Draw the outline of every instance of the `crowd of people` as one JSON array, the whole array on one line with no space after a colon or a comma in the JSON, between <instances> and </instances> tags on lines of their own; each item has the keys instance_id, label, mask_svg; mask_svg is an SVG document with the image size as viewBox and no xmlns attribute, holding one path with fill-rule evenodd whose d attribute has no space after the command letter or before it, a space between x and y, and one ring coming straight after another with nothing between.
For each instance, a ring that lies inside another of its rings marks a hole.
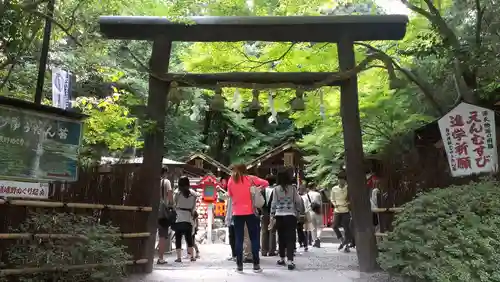
<instances>
[{"instance_id":1,"label":"crowd of people","mask_svg":"<svg viewBox=\"0 0 500 282\"><path fill-rule=\"evenodd\" d=\"M263 179L248 173L245 165L234 165L227 186L226 214L225 223L227 225L231 252L229 260L236 261L236 272L243 272L244 263L252 263L254 272L261 272L260 257L278 256L277 265L285 266L290 270L295 269L294 259L297 249L296 242L306 253L310 247L320 248L323 223L323 203L326 196L318 191L317 187L312 182L305 186L297 185L293 170L284 169ZM163 176L161 187L161 197L159 221L159 258L156 264L166 264L163 256L169 227L175 232L176 262L181 262L182 250L181 246L183 238L187 246L189 260L194 261L200 256L195 240L197 230L198 218L196 211L196 192L191 190L188 177L181 177L178 181L178 189L173 193L170 181ZM350 214L345 171L337 174L338 184L331 191L329 198L326 202L334 207L333 230L341 243L338 250L349 252L355 245ZM343 228L344 234L339 230Z\"/></svg>"}]
</instances>

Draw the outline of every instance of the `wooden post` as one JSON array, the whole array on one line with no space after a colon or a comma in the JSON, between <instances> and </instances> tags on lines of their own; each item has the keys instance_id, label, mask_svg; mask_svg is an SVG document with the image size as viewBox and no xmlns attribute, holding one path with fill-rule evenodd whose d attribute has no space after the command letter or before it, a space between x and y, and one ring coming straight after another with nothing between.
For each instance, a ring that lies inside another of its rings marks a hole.
<instances>
[{"instance_id":1,"label":"wooden post","mask_svg":"<svg viewBox=\"0 0 500 282\"><path fill-rule=\"evenodd\" d=\"M343 129L346 164L346 169L349 195L349 199L351 204L351 212L353 219L357 254L360 270L363 272L369 272L377 270L378 266L376 261L377 255L377 249L372 220L372 216L369 197L369 191L366 186L365 180L364 161L358 100L357 75L342 82L341 89L341 113ZM355 66L355 58L353 42L349 40L345 40L338 43L338 51L340 71L352 70Z\"/></svg>"},{"instance_id":2,"label":"wooden post","mask_svg":"<svg viewBox=\"0 0 500 282\"><path fill-rule=\"evenodd\" d=\"M142 198L152 207L152 212L149 214L147 222L148 231L151 235L144 246L143 254L142 258L146 258L150 261L145 266L144 273L151 273L153 268L155 249L155 241L158 227L157 220L160 197L160 185L164 140L164 131L166 110L167 96L171 84L157 79L150 73L149 80L149 92L147 108L147 118L154 123L153 128L144 133L144 144L143 163L139 171L139 180L136 184L142 187L140 190L143 194ZM164 74L168 72L168 68L171 50L171 43L167 38L159 37L153 43L151 58L149 63L150 67L150 71L154 74ZM138 192L138 188L133 190Z\"/></svg>"}]
</instances>

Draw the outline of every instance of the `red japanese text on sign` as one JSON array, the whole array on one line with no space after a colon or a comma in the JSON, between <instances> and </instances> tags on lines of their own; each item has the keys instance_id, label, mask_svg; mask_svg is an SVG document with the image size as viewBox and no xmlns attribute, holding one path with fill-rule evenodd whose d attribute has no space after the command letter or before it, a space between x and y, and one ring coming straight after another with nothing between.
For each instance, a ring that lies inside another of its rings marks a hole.
<instances>
[{"instance_id":1,"label":"red japanese text on sign","mask_svg":"<svg viewBox=\"0 0 500 282\"><path fill-rule=\"evenodd\" d=\"M438 122L449 163L450 171L453 176L464 176L476 173L497 171L498 158L496 148L494 120L495 116L493 111L477 106L466 103L461 103L447 114L442 117Z\"/></svg>"},{"instance_id":2,"label":"red japanese text on sign","mask_svg":"<svg viewBox=\"0 0 500 282\"><path fill-rule=\"evenodd\" d=\"M8 181L0 180L0 197L5 197L10 198L8 197L21 198L33 198L44 199L48 198L48 190L49 188L47 184L34 183L26 182Z\"/></svg>"},{"instance_id":3,"label":"red japanese text on sign","mask_svg":"<svg viewBox=\"0 0 500 282\"><path fill-rule=\"evenodd\" d=\"M450 127L460 127L465 125L462 115L458 115L458 114L454 116L450 116Z\"/></svg>"}]
</instances>

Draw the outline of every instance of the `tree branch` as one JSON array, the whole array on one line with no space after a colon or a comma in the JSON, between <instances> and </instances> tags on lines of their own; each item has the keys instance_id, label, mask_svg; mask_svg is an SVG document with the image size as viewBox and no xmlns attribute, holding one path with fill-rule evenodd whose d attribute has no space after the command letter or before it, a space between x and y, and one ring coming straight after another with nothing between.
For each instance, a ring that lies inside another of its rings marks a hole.
<instances>
[{"instance_id":1,"label":"tree branch","mask_svg":"<svg viewBox=\"0 0 500 282\"><path fill-rule=\"evenodd\" d=\"M297 43L292 43L286 51L281 55L277 58L264 61L253 60L253 59L249 57L246 53L238 49L237 48L238 53L239 53L245 57L246 61L243 61L235 65L237 65L237 66L242 64L243 63L247 62L256 63L257 65L251 67L248 69L252 70L267 64L282 60L286 55L288 55L296 44Z\"/></svg>"},{"instance_id":2,"label":"tree branch","mask_svg":"<svg viewBox=\"0 0 500 282\"><path fill-rule=\"evenodd\" d=\"M401 0L402 3L412 11L421 15L425 17L431 23L435 26L442 37L446 40L448 40L450 47L451 45L452 51L456 57L462 58L463 56L461 52L460 43L458 38L442 17L438 9L433 5L432 0L423 0L426 4L429 10L429 11L411 4L408 0Z\"/></svg>"},{"instance_id":3,"label":"tree branch","mask_svg":"<svg viewBox=\"0 0 500 282\"><path fill-rule=\"evenodd\" d=\"M426 4L429 10L429 12L408 2L408 0L401 0L401 2L407 6L411 10L427 18L435 27L441 36L451 49L451 51L455 58L454 70L460 83L462 80L467 89L463 89L464 99L470 103L474 103L476 99L473 92L477 87L477 79L475 74L470 65L469 65L471 57L463 51L459 40L457 36L454 32L448 25L441 15L438 9L433 4L432 0L423 0ZM460 84L461 88L464 85Z\"/></svg>"},{"instance_id":4,"label":"tree branch","mask_svg":"<svg viewBox=\"0 0 500 282\"><path fill-rule=\"evenodd\" d=\"M441 106L437 102L434 97L431 86L427 83L423 81L414 73L411 70L401 67L393 58L383 51L369 44L361 42L356 42L353 44L365 47L373 52L377 53L384 57L391 62L395 69L402 73L419 88L434 109L441 115L445 113Z\"/></svg>"},{"instance_id":5,"label":"tree branch","mask_svg":"<svg viewBox=\"0 0 500 282\"><path fill-rule=\"evenodd\" d=\"M79 46L79 47L83 47L83 45L79 42L77 38L72 35L70 30L60 23L57 20L50 16L44 13L38 11L34 9L24 9L23 6L18 6L22 9L29 13L31 13L40 17L44 18L45 20L49 20L55 25L60 28L63 32L75 42L75 44Z\"/></svg>"},{"instance_id":6,"label":"tree branch","mask_svg":"<svg viewBox=\"0 0 500 282\"><path fill-rule=\"evenodd\" d=\"M13 60L12 59L11 65L7 73L0 84L0 91L6 85L11 76L13 71L19 60L19 58L24 52L32 43L35 39L39 31L39 26L32 34L27 43L21 51L20 49Z\"/></svg>"}]
</instances>

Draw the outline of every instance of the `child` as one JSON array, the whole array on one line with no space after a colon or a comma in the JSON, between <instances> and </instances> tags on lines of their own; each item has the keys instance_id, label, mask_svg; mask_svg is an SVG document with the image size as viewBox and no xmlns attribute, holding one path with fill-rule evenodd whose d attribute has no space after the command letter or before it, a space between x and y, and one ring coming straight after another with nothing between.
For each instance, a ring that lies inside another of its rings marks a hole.
<instances>
[{"instance_id":1,"label":"child","mask_svg":"<svg viewBox=\"0 0 500 282\"><path fill-rule=\"evenodd\" d=\"M196 259L200 258L200 252L196 242L196 238L195 238L198 231L199 220L198 219L198 215L197 211L194 211L193 214L193 236L193 246L195 253L195 257Z\"/></svg>"}]
</instances>

